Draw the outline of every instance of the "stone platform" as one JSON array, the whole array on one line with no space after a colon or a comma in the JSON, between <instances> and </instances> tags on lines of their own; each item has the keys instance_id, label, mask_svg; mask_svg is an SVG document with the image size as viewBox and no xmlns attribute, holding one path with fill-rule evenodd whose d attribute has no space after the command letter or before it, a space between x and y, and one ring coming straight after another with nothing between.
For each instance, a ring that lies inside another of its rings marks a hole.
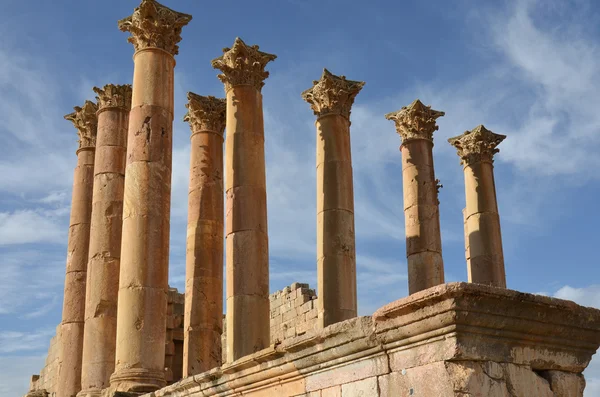
<instances>
[{"instance_id":1,"label":"stone platform","mask_svg":"<svg viewBox=\"0 0 600 397\"><path fill-rule=\"evenodd\" d=\"M477 396L582 397L585 382L582 374L600 345L600 310L578 306L573 302L480 285L464 283L450 283L431 288L384 306L371 317L358 317L278 343L256 353L205 373L188 378L145 396L150 397L216 396L341 397L401 396L454 397Z\"/></svg>"}]
</instances>

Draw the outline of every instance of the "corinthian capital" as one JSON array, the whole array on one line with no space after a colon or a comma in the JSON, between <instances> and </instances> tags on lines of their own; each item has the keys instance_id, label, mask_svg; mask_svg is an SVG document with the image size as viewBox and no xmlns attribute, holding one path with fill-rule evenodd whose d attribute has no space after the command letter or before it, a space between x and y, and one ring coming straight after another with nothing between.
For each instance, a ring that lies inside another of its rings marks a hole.
<instances>
[{"instance_id":1,"label":"corinthian capital","mask_svg":"<svg viewBox=\"0 0 600 397\"><path fill-rule=\"evenodd\" d=\"M121 108L129 111L131 109L132 89L132 85L120 85L108 84L101 89L97 87L92 88L99 95L96 97L98 104L99 110L102 110L106 108Z\"/></svg>"},{"instance_id":2,"label":"corinthian capital","mask_svg":"<svg viewBox=\"0 0 600 397\"><path fill-rule=\"evenodd\" d=\"M431 109L431 106L426 106L418 99L408 106L403 107L398 111L386 114L385 118L395 122L397 132L401 137L403 142L412 139L425 139L433 142L433 133L439 128L436 123L436 119L446 114L444 112Z\"/></svg>"},{"instance_id":3,"label":"corinthian capital","mask_svg":"<svg viewBox=\"0 0 600 397\"><path fill-rule=\"evenodd\" d=\"M217 98L212 96L201 96L188 91L187 97L189 102L185 105L189 112L184 117L184 121L188 122L193 133L200 131L214 131L222 136L225 128L226 112L226 99Z\"/></svg>"},{"instance_id":4,"label":"corinthian capital","mask_svg":"<svg viewBox=\"0 0 600 397\"><path fill-rule=\"evenodd\" d=\"M223 72L217 76L225 85L226 92L232 87L238 85L252 85L260 92L264 84L264 80L270 75L265 69L268 62L275 60L278 56L260 51L258 45L247 46L239 37L236 39L232 48L224 48L222 56L211 61L213 68L218 69Z\"/></svg>"},{"instance_id":5,"label":"corinthian capital","mask_svg":"<svg viewBox=\"0 0 600 397\"><path fill-rule=\"evenodd\" d=\"M118 26L121 31L129 31L131 35L128 40L133 44L136 51L147 48L157 48L162 49L173 55L177 55L179 48L177 44L181 41L181 29L193 19L191 15L180 13L166 7L154 0L142 0L140 6L135 9L132 15L119 21Z\"/></svg>"},{"instance_id":6,"label":"corinthian capital","mask_svg":"<svg viewBox=\"0 0 600 397\"><path fill-rule=\"evenodd\" d=\"M319 117L330 114L338 114L343 116L348 119L350 118L351 108L355 98L365 84L365 82L347 80L345 76L335 76L325 68L320 80L313 82L313 87L307 90L302 93L302 98L311 105L314 114Z\"/></svg>"},{"instance_id":7,"label":"corinthian capital","mask_svg":"<svg viewBox=\"0 0 600 397\"><path fill-rule=\"evenodd\" d=\"M470 165L479 162L493 162L493 158L494 154L499 152L498 145L507 137L504 135L496 134L486 128L481 124L474 129L466 132L459 136L448 139L448 142L457 149L457 153L461 160L461 164Z\"/></svg>"},{"instance_id":8,"label":"corinthian capital","mask_svg":"<svg viewBox=\"0 0 600 397\"><path fill-rule=\"evenodd\" d=\"M74 112L64 116L65 119L71 121L77 130L79 138L79 148L95 147L97 130L97 118L96 113L98 109L97 105L90 101L85 101L83 107L74 107Z\"/></svg>"}]
</instances>

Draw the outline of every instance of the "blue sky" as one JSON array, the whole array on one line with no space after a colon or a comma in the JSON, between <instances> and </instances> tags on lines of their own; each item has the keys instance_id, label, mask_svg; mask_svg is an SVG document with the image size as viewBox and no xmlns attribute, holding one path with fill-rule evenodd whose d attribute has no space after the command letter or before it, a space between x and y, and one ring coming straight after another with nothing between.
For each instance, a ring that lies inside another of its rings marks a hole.
<instances>
[{"instance_id":1,"label":"blue sky","mask_svg":"<svg viewBox=\"0 0 600 397\"><path fill-rule=\"evenodd\" d=\"M432 1L265 0L249 2L190 2L163 0L166 5L195 17L183 32L176 70L170 279L173 286L183 289L190 131L183 121L187 91L223 97L223 87L209 63L238 36L279 57L267 67L271 74L263 90L264 100L272 292L295 281L315 283L315 117L299 94L320 77L323 68L367 83L354 103L351 132L355 184L359 312L368 315L381 305L407 295L399 137L384 115L418 99L447 114L438 120L434 151L437 176L444 186L440 194L443 249L447 281L466 280L462 216L464 201L463 175L456 153L446 140L480 124L508 138L499 147L495 168L509 288L573 299L584 305L600 307L600 267L595 250L600 219L599 195L600 141L600 5L592 0ZM3 0L0 23L0 139L3 149L0 166L0 396L24 394L30 375L41 369L49 340L60 320L71 187L77 140L75 129L62 116L93 96L92 86L131 83L133 47L117 26L117 20L130 15L138 0L73 1ZM588 396L600 395L600 362L588 369Z\"/></svg>"}]
</instances>

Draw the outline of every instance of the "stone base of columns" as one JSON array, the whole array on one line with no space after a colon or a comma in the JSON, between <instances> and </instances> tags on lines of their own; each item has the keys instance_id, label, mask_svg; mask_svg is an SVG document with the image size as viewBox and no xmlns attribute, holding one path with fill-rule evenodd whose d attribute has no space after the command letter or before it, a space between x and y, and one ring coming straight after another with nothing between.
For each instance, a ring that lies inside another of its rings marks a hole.
<instances>
[{"instance_id":1,"label":"stone base of columns","mask_svg":"<svg viewBox=\"0 0 600 397\"><path fill-rule=\"evenodd\" d=\"M143 393L155 391L166 386L165 375L165 371L154 371L146 369L136 368L124 369L114 373L110 379L112 391L117 390L126 392Z\"/></svg>"},{"instance_id":2,"label":"stone base of columns","mask_svg":"<svg viewBox=\"0 0 600 397\"><path fill-rule=\"evenodd\" d=\"M585 384L582 373L600 344L600 310L579 306L572 302L477 284L451 283L427 289L382 307L371 317L360 317L334 324L324 329L312 330L210 371L187 378L153 393L154 397L267 396L357 396L372 397L421 396L454 397L459 395L480 396L506 396L511 395L545 397L560 396L582 397Z\"/></svg>"},{"instance_id":3,"label":"stone base of columns","mask_svg":"<svg viewBox=\"0 0 600 397\"><path fill-rule=\"evenodd\" d=\"M89 390L84 390L80 391L77 395L77 397L101 397L102 395L102 390L100 389L87 389Z\"/></svg>"}]
</instances>

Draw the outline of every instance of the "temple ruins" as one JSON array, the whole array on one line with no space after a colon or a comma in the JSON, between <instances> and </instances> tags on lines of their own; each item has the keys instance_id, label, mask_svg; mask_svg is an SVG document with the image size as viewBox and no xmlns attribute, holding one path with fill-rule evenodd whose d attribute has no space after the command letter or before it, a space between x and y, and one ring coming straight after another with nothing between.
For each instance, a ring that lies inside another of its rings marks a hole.
<instances>
[{"instance_id":1,"label":"temple ruins","mask_svg":"<svg viewBox=\"0 0 600 397\"><path fill-rule=\"evenodd\" d=\"M32 377L28 397L206 396L295 397L496 396L582 397L585 386L583 372L600 345L600 310L578 306L571 302L507 289L492 157L505 137L480 126L448 140L457 150L465 181L464 235L468 282L445 283L438 195L433 152L436 120L445 114L418 100L384 117L393 122L400 139L409 295L383 306L371 316L358 316L353 177L350 143L351 108L365 84L325 71L302 95L316 116L317 286L298 283L269 294L269 245L265 150L262 89L269 74L265 67L277 57L237 38L212 64L225 87L224 99L189 92L185 119L191 128L185 290L183 294L168 286L175 58L183 31L193 16L171 10L153 0L143 0L130 16L117 23L134 47L133 80L128 84L93 87L97 101L87 101L64 118L74 123L79 138L71 207L62 319L51 342L44 369Z\"/></svg>"}]
</instances>

